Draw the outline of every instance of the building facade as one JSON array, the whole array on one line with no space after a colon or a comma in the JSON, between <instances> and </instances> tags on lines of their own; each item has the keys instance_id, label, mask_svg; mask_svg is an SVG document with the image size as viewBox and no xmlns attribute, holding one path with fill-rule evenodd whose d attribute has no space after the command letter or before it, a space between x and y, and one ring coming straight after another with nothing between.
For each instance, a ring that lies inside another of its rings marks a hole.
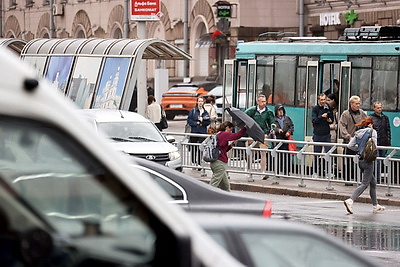
<instances>
[{"instance_id":1,"label":"building facade","mask_svg":"<svg viewBox=\"0 0 400 267\"><path fill-rule=\"evenodd\" d=\"M397 25L400 18L400 1L394 0L240 0L231 1L194 0L160 0L161 20L146 22L146 38L156 38L165 40L184 49L185 9L187 5L188 22L188 51L194 58L189 64L188 76L193 78L215 80L221 76L221 67L224 59L234 57L237 42L257 40L260 34L265 33L270 37L277 32L285 32L299 35L299 12L303 12L304 32L306 36L325 36L331 39L337 39L346 27L358 27L368 25ZM99 38L122 38L127 36L133 39L137 38L137 22L129 19L126 9L130 9L130 2L126 0L54 0L52 7L49 0L10 0L1 2L1 38L20 38L28 41L37 38ZM169 77L183 78L185 71L183 61L169 61L165 62L148 62L148 77L154 76L154 68L167 68ZM217 18L217 5L221 3L228 3L231 7L230 18ZM222 34L218 36L212 34L218 30ZM54 25L50 26L52 20ZM124 29L128 29L127 34Z\"/></svg>"},{"instance_id":2,"label":"building facade","mask_svg":"<svg viewBox=\"0 0 400 267\"><path fill-rule=\"evenodd\" d=\"M296 0L273 0L269 1L259 0L238 0L230 2L231 8L231 18L217 19L217 5L221 1L193 0L166 0L160 2L161 17L159 21L146 22L146 32L147 38L157 38L165 40L181 48L184 47L185 6L188 7L188 51L194 58L190 63L188 73L190 77L202 79L216 79L220 73L220 68L224 58L233 58L237 41L255 40L260 33L269 32L297 31L298 24ZM51 13L50 0L9 0L1 2L1 36L5 38L20 38L28 41L37 38L90 38L122 38L126 35L133 39L137 38L137 21L124 19L125 9L130 3L122 0L54 0ZM182 61L170 61L165 63L155 62L149 62L149 77L153 75L152 69L161 66L167 68L170 77L184 77L184 65ZM213 33L219 28L222 34L215 39L211 38ZM129 34L124 32L125 24L128 24ZM50 21L54 22L51 28Z\"/></svg>"}]
</instances>

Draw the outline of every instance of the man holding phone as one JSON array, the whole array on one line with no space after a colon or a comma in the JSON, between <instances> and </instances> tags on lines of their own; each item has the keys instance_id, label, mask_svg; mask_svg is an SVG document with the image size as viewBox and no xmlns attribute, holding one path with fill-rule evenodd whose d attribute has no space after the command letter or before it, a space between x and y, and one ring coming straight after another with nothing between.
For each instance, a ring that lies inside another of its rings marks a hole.
<instances>
[{"instance_id":1,"label":"man holding phone","mask_svg":"<svg viewBox=\"0 0 400 267\"><path fill-rule=\"evenodd\" d=\"M312 112L313 134L313 141L318 142L331 143L330 127L329 125L334 121L333 112L330 106L326 102L326 95L323 93L318 96L318 101L317 105L313 107ZM318 163L318 156L315 156L313 170L315 174L320 176L322 173L321 168L322 170L322 165ZM321 153L323 146L314 146L314 153ZM324 147L325 152L329 151L330 147L329 145Z\"/></svg>"}]
</instances>

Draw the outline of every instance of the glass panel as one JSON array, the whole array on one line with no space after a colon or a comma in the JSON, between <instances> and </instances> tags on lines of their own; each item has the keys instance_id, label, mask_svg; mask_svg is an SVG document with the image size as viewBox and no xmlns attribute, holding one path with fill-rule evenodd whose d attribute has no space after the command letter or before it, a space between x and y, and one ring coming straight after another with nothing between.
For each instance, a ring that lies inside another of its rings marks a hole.
<instances>
[{"instance_id":1,"label":"glass panel","mask_svg":"<svg viewBox=\"0 0 400 267\"><path fill-rule=\"evenodd\" d=\"M265 266L265 262L270 266L294 266L298 267L313 266L326 267L339 266L360 267L366 265L345 250L341 249L337 246L320 239L316 236L309 236L304 234L288 233L281 232L277 233L267 233L259 231L255 232L249 232L241 233L242 239L246 247L255 266Z\"/></svg>"},{"instance_id":2,"label":"glass panel","mask_svg":"<svg viewBox=\"0 0 400 267\"><path fill-rule=\"evenodd\" d=\"M224 109L232 104L233 81L234 69L234 61L232 60L225 60L224 65L224 91L222 105L222 110L226 110ZM225 112L222 112L222 120L225 121Z\"/></svg>"},{"instance_id":3,"label":"glass panel","mask_svg":"<svg viewBox=\"0 0 400 267\"><path fill-rule=\"evenodd\" d=\"M295 79L296 69L297 64L295 56L277 56L275 59L275 70L274 68L275 79L273 97L273 103L276 104L280 103L281 104L294 106Z\"/></svg>"},{"instance_id":4,"label":"glass panel","mask_svg":"<svg viewBox=\"0 0 400 267\"><path fill-rule=\"evenodd\" d=\"M33 121L3 117L0 123L0 177L20 195L57 230L62 234L67 235L81 248L90 248L92 255L111 257L116 257L126 260L126 265L135 265L132 261L136 263L146 263L154 257L156 239L155 234L148 224L151 218L147 210L118 180L114 175L70 138L52 126ZM133 175L137 174L132 170Z\"/></svg>"},{"instance_id":5,"label":"glass panel","mask_svg":"<svg viewBox=\"0 0 400 267\"><path fill-rule=\"evenodd\" d=\"M352 68L351 91L351 95L356 95L360 96L361 100L361 104L360 108L366 110L370 110L372 106L371 105L371 80L372 70L370 69Z\"/></svg>"},{"instance_id":6,"label":"glass panel","mask_svg":"<svg viewBox=\"0 0 400 267\"><path fill-rule=\"evenodd\" d=\"M128 72L130 63L130 58L106 58L105 64L102 72L98 89L94 104L94 108L115 109L119 108Z\"/></svg>"},{"instance_id":7,"label":"glass panel","mask_svg":"<svg viewBox=\"0 0 400 267\"><path fill-rule=\"evenodd\" d=\"M341 65L341 89L339 93L339 114L341 114L344 110L348 109L348 101L350 97L350 81L351 63L349 62L342 62Z\"/></svg>"},{"instance_id":8,"label":"glass panel","mask_svg":"<svg viewBox=\"0 0 400 267\"><path fill-rule=\"evenodd\" d=\"M313 134L313 128L311 119L312 117L312 109L317 103L317 93L318 71L318 62L309 62L310 65L307 68L307 103L305 111L306 112L305 117L305 136L312 136Z\"/></svg>"},{"instance_id":9,"label":"glass panel","mask_svg":"<svg viewBox=\"0 0 400 267\"><path fill-rule=\"evenodd\" d=\"M241 109L245 109L246 107L246 89L247 67L247 61L243 62L239 62L238 69L238 85L239 87L237 96L234 95L234 104L233 106ZM255 101L254 103L251 105L255 105Z\"/></svg>"},{"instance_id":10,"label":"glass panel","mask_svg":"<svg viewBox=\"0 0 400 267\"><path fill-rule=\"evenodd\" d=\"M94 92L97 79L98 78L99 68L93 67L94 66L101 66L101 62L102 58L88 57L78 57L72 76L72 80L69 87L67 95L71 99L81 108L89 108L93 100Z\"/></svg>"},{"instance_id":11,"label":"glass panel","mask_svg":"<svg viewBox=\"0 0 400 267\"><path fill-rule=\"evenodd\" d=\"M388 110L394 110L396 107L397 97L398 71L398 57L381 56L383 57L375 57L373 65L373 76L372 87L371 102L375 102L377 101L382 102L383 107Z\"/></svg>"},{"instance_id":12,"label":"glass panel","mask_svg":"<svg viewBox=\"0 0 400 267\"><path fill-rule=\"evenodd\" d=\"M46 57L38 57L26 56L22 59L30 65L34 67L37 71L38 76L43 77L43 73L46 61Z\"/></svg>"},{"instance_id":13,"label":"glass panel","mask_svg":"<svg viewBox=\"0 0 400 267\"><path fill-rule=\"evenodd\" d=\"M248 71L248 91L246 108L253 106L253 104L255 100L255 95L254 97L255 91L255 81L256 77L255 68L256 70L255 60L249 60Z\"/></svg>"},{"instance_id":14,"label":"glass panel","mask_svg":"<svg viewBox=\"0 0 400 267\"><path fill-rule=\"evenodd\" d=\"M306 93L306 75L307 69L305 68L298 67L297 72L297 87L295 103L298 106L303 106L305 105Z\"/></svg>"},{"instance_id":15,"label":"glass panel","mask_svg":"<svg viewBox=\"0 0 400 267\"><path fill-rule=\"evenodd\" d=\"M273 75L273 58L274 57L271 56L267 57L260 57L258 58L257 67L257 95L262 94L266 96L267 98L267 104L272 104L272 97Z\"/></svg>"},{"instance_id":16,"label":"glass panel","mask_svg":"<svg viewBox=\"0 0 400 267\"><path fill-rule=\"evenodd\" d=\"M50 59L48 69L47 67L46 79L51 83L58 89L65 93L70 75L71 67L72 67L73 57L69 56L70 57L62 56L51 56Z\"/></svg>"}]
</instances>

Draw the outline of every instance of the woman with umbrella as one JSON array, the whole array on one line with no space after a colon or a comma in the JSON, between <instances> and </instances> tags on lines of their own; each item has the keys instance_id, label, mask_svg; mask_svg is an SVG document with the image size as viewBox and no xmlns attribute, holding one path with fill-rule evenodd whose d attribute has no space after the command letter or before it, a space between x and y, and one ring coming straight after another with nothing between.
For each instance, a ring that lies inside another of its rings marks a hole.
<instances>
[{"instance_id":1,"label":"woman with umbrella","mask_svg":"<svg viewBox=\"0 0 400 267\"><path fill-rule=\"evenodd\" d=\"M227 153L232 147L234 143L230 141L236 141L242 137L248 128L245 125L238 133L231 133L234 128L233 123L229 121L225 121L219 126L217 136L218 144L218 148L220 152L218 159L210 164L211 169L213 173L210 183L212 186L217 187L221 189L226 191L230 191L230 186L227 173L228 161Z\"/></svg>"}]
</instances>

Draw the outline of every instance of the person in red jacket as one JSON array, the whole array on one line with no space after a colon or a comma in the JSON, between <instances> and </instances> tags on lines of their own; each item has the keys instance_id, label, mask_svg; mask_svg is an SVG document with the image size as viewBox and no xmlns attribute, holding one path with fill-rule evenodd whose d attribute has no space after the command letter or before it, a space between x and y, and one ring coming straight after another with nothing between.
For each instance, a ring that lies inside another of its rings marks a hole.
<instances>
[{"instance_id":1,"label":"person in red jacket","mask_svg":"<svg viewBox=\"0 0 400 267\"><path fill-rule=\"evenodd\" d=\"M225 121L219 126L217 136L218 144L218 148L220 152L218 159L210 164L211 169L213 173L210 183L212 186L217 187L223 190L230 191L230 186L227 173L228 161L227 151L228 151L232 148L233 142L229 141L236 141L243 136L247 129L246 127L242 128L239 132L235 133L231 133L234 128L233 123L229 121Z\"/></svg>"}]
</instances>

